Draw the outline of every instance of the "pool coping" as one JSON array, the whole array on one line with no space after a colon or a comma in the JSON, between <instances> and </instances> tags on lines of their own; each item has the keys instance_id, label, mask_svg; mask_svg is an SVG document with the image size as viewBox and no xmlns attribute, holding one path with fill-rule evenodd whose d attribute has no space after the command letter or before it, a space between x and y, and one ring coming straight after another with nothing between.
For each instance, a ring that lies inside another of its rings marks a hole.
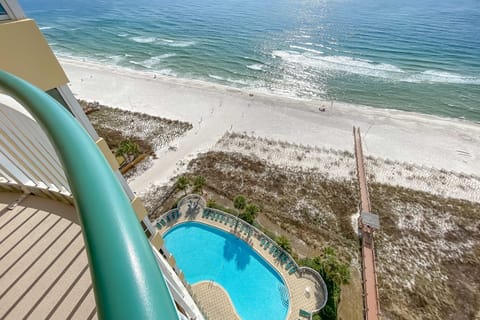
<instances>
[{"instance_id":1,"label":"pool coping","mask_svg":"<svg viewBox=\"0 0 480 320\"><path fill-rule=\"evenodd\" d=\"M293 305L293 297L294 297L292 285L297 286L297 282L301 279L315 283L319 285L318 293L322 295L323 301L316 297L321 307L315 302L316 309L311 309L308 313L312 314L322 309L326 304L328 297L328 292L324 280L317 271L307 267L300 267L290 255L281 248L269 237L260 230L237 217L233 215L220 210L206 207L206 202L201 196L193 194L182 198L178 203L177 208L167 211L154 221L154 223L162 236L170 229L185 222L195 222L204 224L216 228L233 235L245 242L265 261L281 276L288 290L289 296L289 304L286 319L296 319L298 315L294 315L293 312L298 306L299 311L304 311L297 305ZM286 256L292 264L289 268L284 269L285 261L281 262L278 258L282 256ZM270 246L277 248L273 251L280 253L273 257L272 250L267 250ZM232 231L233 225L227 226L231 219L237 223ZM263 238L269 245L265 248L262 242ZM191 206L192 200L197 202L194 207ZM169 255L168 250L163 246L164 252ZM183 206L188 202L188 210ZM256 245L253 243L255 239L259 242ZM241 225L241 230L237 230L238 225ZM297 277L297 280L290 278L286 277ZM214 215L210 219L210 212ZM259 251L261 247L266 251ZM180 210L187 211L181 214ZM264 253L271 251L269 255ZM227 221L223 218L227 216ZM291 269L296 269L290 273ZM208 214L204 213L207 210ZM300 299L298 296L296 300Z\"/></svg>"}]
</instances>

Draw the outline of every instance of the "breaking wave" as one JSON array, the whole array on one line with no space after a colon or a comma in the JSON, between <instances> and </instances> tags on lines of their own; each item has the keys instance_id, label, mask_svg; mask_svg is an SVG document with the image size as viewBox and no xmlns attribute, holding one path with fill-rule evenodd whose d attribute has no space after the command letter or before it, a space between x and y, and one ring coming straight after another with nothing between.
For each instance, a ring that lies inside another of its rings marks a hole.
<instances>
[{"instance_id":1,"label":"breaking wave","mask_svg":"<svg viewBox=\"0 0 480 320\"><path fill-rule=\"evenodd\" d=\"M263 70L263 65L261 64L251 64L253 65L249 65L246 67L252 70L259 71Z\"/></svg>"},{"instance_id":2,"label":"breaking wave","mask_svg":"<svg viewBox=\"0 0 480 320\"><path fill-rule=\"evenodd\" d=\"M160 64L162 60L172 57L176 55L175 53L166 53L168 54L164 54L157 56L152 57L142 61L141 62L132 60L128 61L132 64L140 66L148 69L152 69L155 66Z\"/></svg>"},{"instance_id":3,"label":"breaking wave","mask_svg":"<svg viewBox=\"0 0 480 320\"><path fill-rule=\"evenodd\" d=\"M409 77L402 80L408 82L420 83L424 82L439 83L466 84L480 85L480 78L478 77L468 76L451 73L442 71L432 70L427 70L421 73L412 75Z\"/></svg>"},{"instance_id":4,"label":"breaking wave","mask_svg":"<svg viewBox=\"0 0 480 320\"><path fill-rule=\"evenodd\" d=\"M321 71L329 71L342 72L366 76L375 77L397 81L417 83L442 83L465 84L480 84L480 77L468 76L441 71L435 70L428 70L421 72L416 72L406 71L392 64L380 63L376 63L370 60L360 59L344 56L326 56L318 54L313 54L312 49L305 48L297 46L291 46L291 48L295 48L303 50L308 52L288 51L277 50L272 52L273 56L281 59L288 64L296 64L316 70Z\"/></svg>"},{"instance_id":5,"label":"breaking wave","mask_svg":"<svg viewBox=\"0 0 480 320\"><path fill-rule=\"evenodd\" d=\"M135 42L140 43L152 43L156 41L156 39L157 38L153 37L138 36L136 37L129 38Z\"/></svg>"}]
</instances>

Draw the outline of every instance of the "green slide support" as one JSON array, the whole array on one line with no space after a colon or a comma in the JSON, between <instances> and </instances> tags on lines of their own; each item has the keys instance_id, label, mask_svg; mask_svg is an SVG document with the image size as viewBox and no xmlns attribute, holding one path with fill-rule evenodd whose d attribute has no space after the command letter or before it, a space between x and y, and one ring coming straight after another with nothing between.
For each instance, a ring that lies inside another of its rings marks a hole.
<instances>
[{"instance_id":1,"label":"green slide support","mask_svg":"<svg viewBox=\"0 0 480 320\"><path fill-rule=\"evenodd\" d=\"M0 91L5 92L24 106L42 127L53 145L62 163L73 195L80 220L87 253L96 301L97 312L99 319L178 319L178 314L173 301L149 244L138 221L128 198L107 161L85 130L69 112L50 96L27 82L0 70Z\"/></svg>"}]
</instances>

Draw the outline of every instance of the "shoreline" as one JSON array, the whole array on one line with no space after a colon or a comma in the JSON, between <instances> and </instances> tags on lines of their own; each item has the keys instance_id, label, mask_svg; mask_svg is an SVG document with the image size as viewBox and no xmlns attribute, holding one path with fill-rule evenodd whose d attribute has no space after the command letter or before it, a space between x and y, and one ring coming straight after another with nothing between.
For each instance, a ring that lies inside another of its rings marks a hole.
<instances>
[{"instance_id":1,"label":"shoreline","mask_svg":"<svg viewBox=\"0 0 480 320\"><path fill-rule=\"evenodd\" d=\"M158 151L159 158L151 169L131 183L135 191L142 191L151 183L166 183L174 175L184 170L185 164L198 153L210 150L226 132L240 132L261 137L315 147L324 147L339 150L353 150L352 126L361 127L365 156L372 156L429 167L480 176L480 167L475 165L480 157L480 126L472 121L395 110L360 106L337 102L330 108L330 101L294 99L219 85L198 80L190 80L158 75L154 78L153 74L133 71L129 69L67 59L59 59L70 80L70 86L76 97L127 110L141 112L166 118L190 122L194 128L171 144L178 147L174 152L166 148ZM327 109L324 113L317 110L323 103Z\"/></svg>"},{"instance_id":2,"label":"shoreline","mask_svg":"<svg viewBox=\"0 0 480 320\"><path fill-rule=\"evenodd\" d=\"M320 104L325 104L324 106L328 112L333 101L334 108L359 109L372 114L378 112L379 115L386 113L399 116L411 116L418 119L423 118L427 120L436 120L452 122L469 125L480 125L480 121L477 121L459 117L450 117L433 114L389 108L383 108L334 100L327 100L285 95L265 90L259 90L260 88L241 88L198 79L183 78L164 74L153 71L142 71L120 66L113 65L81 59L76 59L72 57L64 57L58 56L58 60L66 72L66 66L74 66L106 71L115 74L139 79L173 83L173 84L187 87L209 89L221 91L225 91L232 94L244 95L253 94L256 98L270 100L288 101L311 106L318 108ZM74 79L69 78L70 82Z\"/></svg>"}]
</instances>

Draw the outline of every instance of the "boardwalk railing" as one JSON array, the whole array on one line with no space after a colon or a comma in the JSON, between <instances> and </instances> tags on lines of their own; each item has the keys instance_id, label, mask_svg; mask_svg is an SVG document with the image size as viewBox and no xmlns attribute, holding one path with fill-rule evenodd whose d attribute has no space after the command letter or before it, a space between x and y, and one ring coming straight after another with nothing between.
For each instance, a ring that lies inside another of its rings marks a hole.
<instances>
[{"instance_id":1,"label":"boardwalk railing","mask_svg":"<svg viewBox=\"0 0 480 320\"><path fill-rule=\"evenodd\" d=\"M376 269L375 251L373 237L373 229L363 224L362 216L359 217L359 225L362 230L361 235L362 233L362 273L363 277L364 303L364 311L365 319L370 320L375 320L380 318L380 310ZM364 159L360 133L360 129L354 127L353 129L355 148L355 153L357 168L357 175L359 183L361 203L361 215L364 213L370 213L371 207L364 163Z\"/></svg>"}]
</instances>

